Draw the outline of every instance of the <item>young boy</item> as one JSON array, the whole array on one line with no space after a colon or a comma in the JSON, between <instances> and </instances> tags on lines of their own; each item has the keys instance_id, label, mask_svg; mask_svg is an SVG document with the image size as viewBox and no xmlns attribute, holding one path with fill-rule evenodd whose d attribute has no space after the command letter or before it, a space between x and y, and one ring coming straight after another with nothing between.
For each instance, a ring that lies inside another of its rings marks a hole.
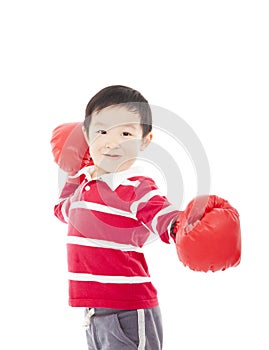
<instances>
[{"instance_id":1,"label":"young boy","mask_svg":"<svg viewBox=\"0 0 269 350\"><path fill-rule=\"evenodd\" d=\"M62 191L59 204L55 205L55 215L62 221L68 223L69 305L76 307L86 307L87 333L88 350L111 350L136 349L157 350L162 349L163 340L161 315L156 290L151 282L149 271L141 248L158 236L166 243L176 238L169 232L173 223L180 214L159 191L154 181L144 175L134 164L140 153L150 144L152 127L151 109L146 99L137 91L128 87L116 85L105 88L96 94L88 103L83 128L85 138L90 148L90 152L94 165L82 169L77 175L85 174L85 179L79 184L76 180L76 175L69 177Z\"/></svg>"}]
</instances>

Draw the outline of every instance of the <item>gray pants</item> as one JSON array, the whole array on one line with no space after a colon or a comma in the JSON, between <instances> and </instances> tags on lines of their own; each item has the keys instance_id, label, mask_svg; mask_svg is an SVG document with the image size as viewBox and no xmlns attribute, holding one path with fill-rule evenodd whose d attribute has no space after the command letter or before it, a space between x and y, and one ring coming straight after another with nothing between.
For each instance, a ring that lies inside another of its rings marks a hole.
<instances>
[{"instance_id":1,"label":"gray pants","mask_svg":"<svg viewBox=\"0 0 269 350\"><path fill-rule=\"evenodd\" d=\"M159 306L154 308L134 310L124 310L97 308L95 309L86 309L85 313L86 329L86 333L88 345L88 350L158 350L162 349L163 338L161 314Z\"/></svg>"}]
</instances>

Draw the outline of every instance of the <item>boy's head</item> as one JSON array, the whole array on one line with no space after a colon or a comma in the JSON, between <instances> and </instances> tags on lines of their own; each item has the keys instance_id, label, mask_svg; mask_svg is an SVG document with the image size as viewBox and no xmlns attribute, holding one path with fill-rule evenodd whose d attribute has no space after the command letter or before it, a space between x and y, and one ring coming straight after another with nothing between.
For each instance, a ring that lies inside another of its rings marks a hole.
<instances>
[{"instance_id":1,"label":"boy's head","mask_svg":"<svg viewBox=\"0 0 269 350\"><path fill-rule=\"evenodd\" d=\"M85 114L84 127L87 134L91 120L93 112L98 112L105 108L112 106L122 106L131 112L135 112L140 115L141 119L141 125L143 132L143 137L150 133L152 129L152 115L150 107L147 100L142 96L140 92L129 87L124 86L120 85L113 85L105 88L99 91L96 95L92 97L86 107Z\"/></svg>"},{"instance_id":2,"label":"boy's head","mask_svg":"<svg viewBox=\"0 0 269 350\"><path fill-rule=\"evenodd\" d=\"M105 173L116 172L128 169L134 162L137 158L139 151L143 150L151 141L152 119L151 110L147 100L137 91L128 87L117 85L113 85L105 88L98 92L89 102L86 108L85 118L83 126L84 135L90 147L91 155L93 159L97 176Z\"/></svg>"}]
</instances>

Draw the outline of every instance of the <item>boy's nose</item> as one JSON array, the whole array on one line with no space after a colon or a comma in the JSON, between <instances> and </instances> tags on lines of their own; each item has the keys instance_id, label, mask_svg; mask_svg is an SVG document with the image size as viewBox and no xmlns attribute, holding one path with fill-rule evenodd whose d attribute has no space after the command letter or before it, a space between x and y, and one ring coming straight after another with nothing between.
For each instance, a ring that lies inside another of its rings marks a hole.
<instances>
[{"instance_id":1,"label":"boy's nose","mask_svg":"<svg viewBox=\"0 0 269 350\"><path fill-rule=\"evenodd\" d=\"M119 147L119 143L115 140L113 139L109 139L111 140L107 140L105 144L105 148L107 148L112 149L117 148Z\"/></svg>"}]
</instances>

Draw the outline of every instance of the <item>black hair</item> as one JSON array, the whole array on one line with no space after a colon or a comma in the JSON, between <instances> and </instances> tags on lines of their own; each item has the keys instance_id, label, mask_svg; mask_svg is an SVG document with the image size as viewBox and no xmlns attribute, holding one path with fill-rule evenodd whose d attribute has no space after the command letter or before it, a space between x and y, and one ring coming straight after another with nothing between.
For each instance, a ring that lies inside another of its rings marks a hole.
<instances>
[{"instance_id":1,"label":"black hair","mask_svg":"<svg viewBox=\"0 0 269 350\"><path fill-rule=\"evenodd\" d=\"M141 118L141 125L143 132L143 137L150 133L152 129L152 113L149 105L147 100L142 96L140 92L129 87L120 85L113 85L104 88L91 98L86 107L85 114L84 127L88 135L91 118L93 112L98 112L107 107L117 105L122 105L130 111L135 112L139 114Z\"/></svg>"}]
</instances>

